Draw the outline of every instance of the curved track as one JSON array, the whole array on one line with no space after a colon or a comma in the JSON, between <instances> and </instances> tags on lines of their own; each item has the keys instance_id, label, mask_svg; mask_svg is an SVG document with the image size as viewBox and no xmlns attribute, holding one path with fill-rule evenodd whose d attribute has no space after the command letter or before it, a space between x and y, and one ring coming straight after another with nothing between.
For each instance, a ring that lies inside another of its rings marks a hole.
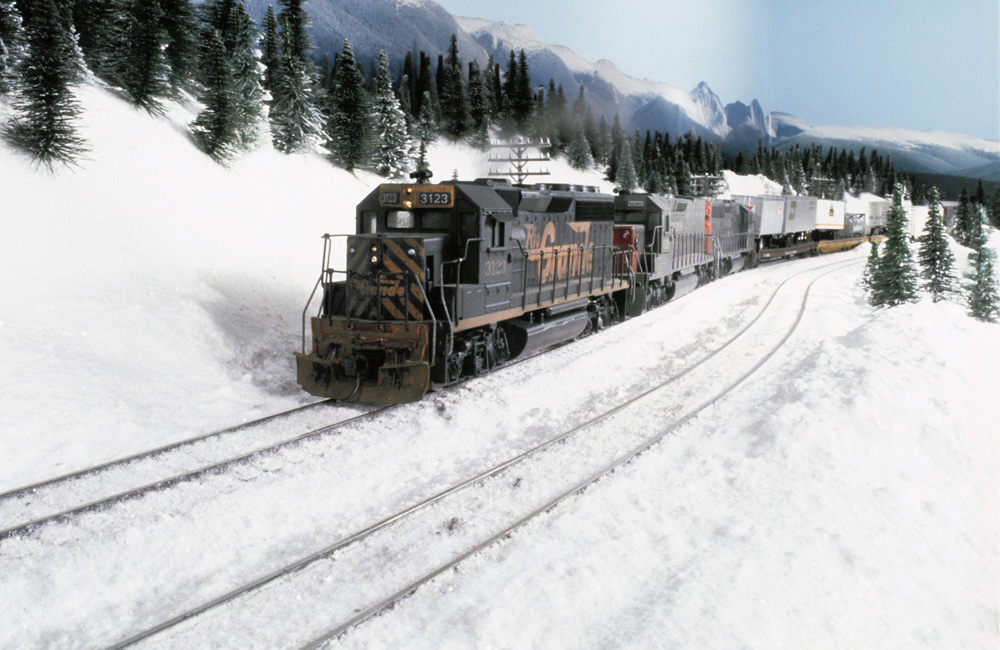
<instances>
[{"instance_id":1,"label":"curved track","mask_svg":"<svg viewBox=\"0 0 1000 650\"><path fill-rule=\"evenodd\" d=\"M390 606L426 583L622 465L728 394L754 373L786 344L802 318L811 286L822 277L858 261L837 262L796 274L782 282L756 317L727 342L685 370L582 423L548 438L546 442L357 532L317 552L116 644L117 649L148 641L154 647L167 638L176 632L187 641L200 638L208 630L225 630L227 625L202 619L244 620L257 610L256 601L292 598L300 591L315 592L315 585L300 589L300 581L311 585L312 573L332 570L332 558L337 553L339 565L355 565L361 576L373 560L364 558L367 551L382 559L403 549L415 548L420 536L402 542L389 540L384 547L376 539L387 536L386 530L397 525L414 526L426 538L428 517L442 519L436 512L445 508L444 502L461 493L481 492L465 488L489 486L515 466L529 461L541 467L553 462L559 467L565 455L600 460L598 465L577 462L587 470L582 480L577 475L553 497L549 488L501 516L503 524L492 521L484 525L487 530L469 531L479 542L464 541L464 550L443 549L448 559L429 572L403 580L403 588L378 587L380 594L359 594L359 599L371 604L356 609L356 601L343 611L349 615L344 622L317 636L304 647L314 648ZM740 376L693 409L684 408L684 378L697 373L701 380L725 371L729 377L736 366L746 369ZM615 422L624 412L642 408L653 415L652 421L670 423L653 437L628 440L628 452L621 454L620 426ZM764 320L759 329L772 332L779 323L788 330L763 356L759 346L733 346ZM464 521L461 514L497 508L490 498L484 503L450 506L460 515L446 519L449 538L463 537L450 532ZM786 300L800 300L798 315L789 326L779 318L792 308L771 309ZM818 274L801 294L784 295L781 290L801 277ZM670 385L681 400L650 400ZM334 585L359 584L367 581L355 575L354 580L332 580ZM360 558L349 562L339 557L345 552L356 553ZM523 471L551 475L552 469ZM296 629L316 628L315 620ZM424 517L423 523L410 523L417 515ZM513 487L525 485L520 476Z\"/></svg>"}]
</instances>

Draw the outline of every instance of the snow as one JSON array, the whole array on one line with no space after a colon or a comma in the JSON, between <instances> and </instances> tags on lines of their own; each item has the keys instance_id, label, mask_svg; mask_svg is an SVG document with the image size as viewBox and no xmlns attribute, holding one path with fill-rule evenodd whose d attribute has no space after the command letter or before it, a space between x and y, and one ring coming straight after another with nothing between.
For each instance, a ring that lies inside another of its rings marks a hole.
<instances>
[{"instance_id":1,"label":"snow","mask_svg":"<svg viewBox=\"0 0 1000 650\"><path fill-rule=\"evenodd\" d=\"M871 149L877 149L884 145L890 145L909 150L917 150L929 147L963 150L995 156L1000 155L1000 142L988 140L972 136L930 130L920 131L895 127L858 127L816 126L807 129L805 135L816 138L838 140L853 140L870 143Z\"/></svg>"},{"instance_id":2,"label":"snow","mask_svg":"<svg viewBox=\"0 0 1000 650\"><path fill-rule=\"evenodd\" d=\"M854 262L818 281L791 343L730 396L701 413L630 464L427 585L392 609L334 642L330 647L407 648L615 647L630 648L994 648L1000 640L1000 454L995 399L1000 380L1000 326L969 319L962 298L872 311L857 285L867 245L835 256L768 265L712 284L662 309L524 364L401 409L378 430L358 426L221 473L49 527L24 538L0 541L1 647L100 647L316 550L533 443L555 423L569 423L694 362L724 342L754 316L785 277L832 261ZM79 167L49 174L0 145L3 235L0 244L0 453L0 491L312 401L296 387L291 353L301 345L301 311L320 271L321 235L351 230L355 205L380 179L338 170L318 154L285 156L264 146L223 169L198 152L184 132L196 109L171 103L167 118L150 118L99 86L83 85L83 133L92 150ZM429 153L436 179L486 175L486 155L466 147L438 144ZM578 172L555 160L551 181L606 186L597 172ZM773 193L767 179L725 176L732 193ZM691 381L692 401L716 391L729 375ZM264 647L252 627L227 640L229 647ZM257 626L277 627L283 613L261 610ZM623 416L656 432L638 408ZM954 246L963 272L969 251Z\"/></svg>"}]
</instances>

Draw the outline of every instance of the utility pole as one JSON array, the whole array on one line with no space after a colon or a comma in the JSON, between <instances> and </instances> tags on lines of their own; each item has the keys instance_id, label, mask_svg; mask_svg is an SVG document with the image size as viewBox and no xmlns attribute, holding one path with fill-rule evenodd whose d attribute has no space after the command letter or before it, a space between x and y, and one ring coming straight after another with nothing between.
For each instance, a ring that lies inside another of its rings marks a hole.
<instances>
[{"instance_id":1,"label":"utility pole","mask_svg":"<svg viewBox=\"0 0 1000 650\"><path fill-rule=\"evenodd\" d=\"M505 150L503 155L490 155L489 160L491 164L489 175L499 177L508 176L518 185L522 185L529 176L543 176L551 174L547 169L540 171L532 171L528 168L530 163L539 162L547 162L551 160L548 150L551 146L549 138L533 139L516 136L510 140L495 140L490 142L490 148L494 150ZM506 171L499 167L493 167L491 163L505 163L509 166ZM530 150L536 150L538 154L530 155Z\"/></svg>"}]
</instances>

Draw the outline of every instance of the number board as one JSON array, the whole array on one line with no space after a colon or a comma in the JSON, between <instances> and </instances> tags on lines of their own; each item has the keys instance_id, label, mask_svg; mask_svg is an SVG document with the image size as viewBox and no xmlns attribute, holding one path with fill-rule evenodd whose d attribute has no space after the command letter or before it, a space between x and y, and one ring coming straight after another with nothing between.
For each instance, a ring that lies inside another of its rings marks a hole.
<instances>
[{"instance_id":1,"label":"number board","mask_svg":"<svg viewBox=\"0 0 1000 650\"><path fill-rule=\"evenodd\" d=\"M384 207L429 208L454 208L454 188L449 185L417 185L415 186L388 186L379 193L380 204Z\"/></svg>"}]
</instances>

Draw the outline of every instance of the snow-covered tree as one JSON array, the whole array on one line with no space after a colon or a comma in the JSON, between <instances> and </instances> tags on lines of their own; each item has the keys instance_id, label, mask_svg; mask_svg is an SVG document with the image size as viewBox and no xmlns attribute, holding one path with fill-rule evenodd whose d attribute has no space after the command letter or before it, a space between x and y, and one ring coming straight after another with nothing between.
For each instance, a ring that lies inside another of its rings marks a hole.
<instances>
[{"instance_id":1,"label":"snow-covered tree","mask_svg":"<svg viewBox=\"0 0 1000 650\"><path fill-rule=\"evenodd\" d=\"M261 61L265 67L265 71L262 82L263 87L268 91L273 92L273 78L280 64L280 43L278 39L278 25L272 4L268 5L263 23L260 41Z\"/></svg>"},{"instance_id":2,"label":"snow-covered tree","mask_svg":"<svg viewBox=\"0 0 1000 650\"><path fill-rule=\"evenodd\" d=\"M282 47L276 72L272 79L274 85L269 115L272 134L272 142L275 148L286 153L306 151L319 142L323 133L324 119L315 102L312 80L306 69L306 64L301 58L294 56L291 41L290 30L286 28L282 32Z\"/></svg>"},{"instance_id":3,"label":"snow-covered tree","mask_svg":"<svg viewBox=\"0 0 1000 650\"><path fill-rule=\"evenodd\" d=\"M118 80L133 102L151 113L163 112L161 100L171 93L169 78L170 67L165 54L167 35L162 23L163 13L159 0L131 0L126 9L124 51L118 72Z\"/></svg>"},{"instance_id":4,"label":"snow-covered tree","mask_svg":"<svg viewBox=\"0 0 1000 650\"><path fill-rule=\"evenodd\" d=\"M236 117L237 132L242 146L249 147L258 140L262 112L261 108L264 94L255 47L257 32L253 19L247 14L242 3L234 5L231 22L234 29L232 48L228 53L233 77L233 85L237 110Z\"/></svg>"},{"instance_id":5,"label":"snow-covered tree","mask_svg":"<svg viewBox=\"0 0 1000 650\"><path fill-rule=\"evenodd\" d=\"M623 192L630 192L638 186L638 178L636 172L629 140L626 138L623 143L620 151L617 163L616 183Z\"/></svg>"},{"instance_id":6,"label":"snow-covered tree","mask_svg":"<svg viewBox=\"0 0 1000 650\"><path fill-rule=\"evenodd\" d=\"M939 204L939 193L936 187L931 189L931 195L928 220L920 240L919 258L921 269L921 276L924 281L922 288L930 292L934 302L938 302L947 292L954 291L956 280L954 266L955 261L947 240L945 227Z\"/></svg>"},{"instance_id":7,"label":"snow-covered tree","mask_svg":"<svg viewBox=\"0 0 1000 650\"><path fill-rule=\"evenodd\" d=\"M224 160L232 155L239 142L238 126L240 121L237 95L234 85L230 59L218 30L213 30L204 63L205 88L199 99L206 106L191 125L192 132L196 141L202 149L216 160Z\"/></svg>"},{"instance_id":8,"label":"snow-covered tree","mask_svg":"<svg viewBox=\"0 0 1000 650\"><path fill-rule=\"evenodd\" d=\"M994 195L991 202L990 213L990 221L994 228L1000 229L1000 182L995 187Z\"/></svg>"},{"instance_id":9,"label":"snow-covered tree","mask_svg":"<svg viewBox=\"0 0 1000 650\"><path fill-rule=\"evenodd\" d=\"M912 264L912 255L908 244L907 219L906 212L902 204L904 191L902 184L895 184L893 203L888 216L888 237L884 252L874 275L871 302L874 306L894 306L913 301L916 297L917 276Z\"/></svg>"},{"instance_id":10,"label":"snow-covered tree","mask_svg":"<svg viewBox=\"0 0 1000 650\"><path fill-rule=\"evenodd\" d=\"M168 80L172 93L177 96L179 91L190 85L197 64L199 45L197 38L198 28L197 14L190 0L159 0L163 11L162 24L166 38L166 48L165 53L169 69Z\"/></svg>"},{"instance_id":11,"label":"snow-covered tree","mask_svg":"<svg viewBox=\"0 0 1000 650\"><path fill-rule=\"evenodd\" d=\"M287 40L283 42L283 49L284 53L303 60L313 48L312 42L305 30L311 21L309 16L303 7L305 0L277 0L283 8L278 17L278 22L287 34Z\"/></svg>"},{"instance_id":12,"label":"snow-covered tree","mask_svg":"<svg viewBox=\"0 0 1000 650\"><path fill-rule=\"evenodd\" d=\"M969 246L971 231L974 225L976 214L969 194L967 181L965 182L961 189L954 227L954 235L957 241L963 245Z\"/></svg>"},{"instance_id":13,"label":"snow-covered tree","mask_svg":"<svg viewBox=\"0 0 1000 650\"><path fill-rule=\"evenodd\" d=\"M880 261L879 244L878 240L872 240L870 252L861 280L863 288L868 292L872 292L874 287L874 281L878 271L878 266Z\"/></svg>"},{"instance_id":14,"label":"snow-covered tree","mask_svg":"<svg viewBox=\"0 0 1000 650\"><path fill-rule=\"evenodd\" d=\"M587 170L592 168L594 163L590 143L587 141L582 124L577 129L576 134L571 142L567 153L570 165L575 169L582 170Z\"/></svg>"},{"instance_id":15,"label":"snow-covered tree","mask_svg":"<svg viewBox=\"0 0 1000 650\"><path fill-rule=\"evenodd\" d=\"M437 139L437 124L434 117L433 105L432 98L429 92L425 91L422 97L422 103L416 127L416 135L419 142L427 147Z\"/></svg>"},{"instance_id":16,"label":"snow-covered tree","mask_svg":"<svg viewBox=\"0 0 1000 650\"><path fill-rule=\"evenodd\" d=\"M974 254L970 254L970 260L972 267L971 278L972 282L968 287L968 296L970 312L977 319L989 322L996 322L1000 317L1000 294L998 290L996 267L997 256L995 251L987 245L990 227L985 209L980 208L974 243Z\"/></svg>"},{"instance_id":17,"label":"snow-covered tree","mask_svg":"<svg viewBox=\"0 0 1000 650\"><path fill-rule=\"evenodd\" d=\"M411 142L408 134L406 118L393 91L387 52L380 50L379 59L372 113L375 139L375 154L372 162L376 173L389 178L401 178L406 176L412 167L410 158Z\"/></svg>"},{"instance_id":18,"label":"snow-covered tree","mask_svg":"<svg viewBox=\"0 0 1000 650\"><path fill-rule=\"evenodd\" d=\"M37 0L36 10L26 24L25 31L26 52L18 67L20 90L14 102L15 115L3 130L3 135L12 146L25 152L35 160L51 169L56 162L72 165L85 151L84 143L77 134L74 123L81 111L79 103L73 96L71 85L79 79L82 63L74 35L63 23L53 0Z\"/></svg>"},{"instance_id":19,"label":"snow-covered tree","mask_svg":"<svg viewBox=\"0 0 1000 650\"><path fill-rule=\"evenodd\" d=\"M328 138L327 147L338 164L350 171L370 160L371 126L369 115L369 98L365 88L364 77L358 68L349 42L345 40L336 67L333 80L334 92L334 105L326 130Z\"/></svg>"},{"instance_id":20,"label":"snow-covered tree","mask_svg":"<svg viewBox=\"0 0 1000 650\"><path fill-rule=\"evenodd\" d=\"M0 97L11 94L14 90L17 77L16 69L19 62L24 57L24 34L21 16L13 0L0 0Z\"/></svg>"}]
</instances>

